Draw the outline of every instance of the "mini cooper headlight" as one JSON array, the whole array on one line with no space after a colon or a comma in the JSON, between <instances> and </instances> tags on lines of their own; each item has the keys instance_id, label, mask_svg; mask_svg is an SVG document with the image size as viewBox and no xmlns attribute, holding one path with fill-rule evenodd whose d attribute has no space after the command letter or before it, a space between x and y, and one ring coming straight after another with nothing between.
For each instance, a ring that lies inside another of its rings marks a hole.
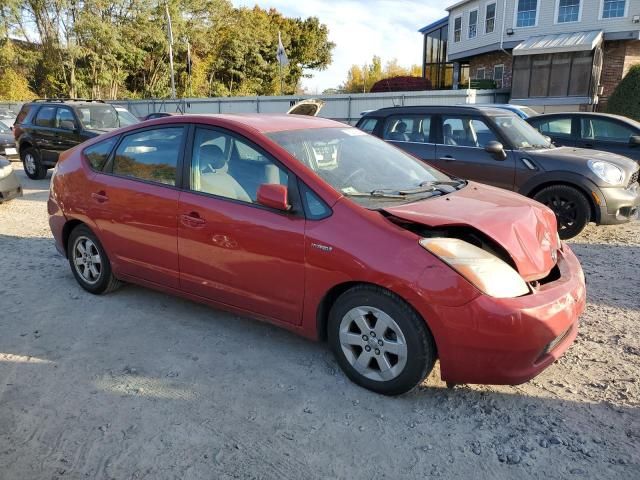
<instances>
[{"instance_id":1,"label":"mini cooper headlight","mask_svg":"<svg viewBox=\"0 0 640 480\"><path fill-rule=\"evenodd\" d=\"M421 246L438 257L454 269L485 294L497 298L511 298L521 296L530 292L529 288L517 271L502 260L488 252L462 240L454 238L442 238L422 238L419 242Z\"/></svg>"},{"instance_id":2,"label":"mini cooper headlight","mask_svg":"<svg viewBox=\"0 0 640 480\"><path fill-rule=\"evenodd\" d=\"M592 172L604 181L612 185L618 185L622 183L624 179L624 173L619 167L606 161L594 160L588 160L588 165Z\"/></svg>"}]
</instances>

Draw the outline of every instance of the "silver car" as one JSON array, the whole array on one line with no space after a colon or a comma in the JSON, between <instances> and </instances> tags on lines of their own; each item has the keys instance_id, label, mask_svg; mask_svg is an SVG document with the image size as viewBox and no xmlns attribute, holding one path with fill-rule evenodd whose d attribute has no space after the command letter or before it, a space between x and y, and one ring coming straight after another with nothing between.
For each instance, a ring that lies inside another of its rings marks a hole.
<instances>
[{"instance_id":1,"label":"silver car","mask_svg":"<svg viewBox=\"0 0 640 480\"><path fill-rule=\"evenodd\" d=\"M16 175L10 162L3 157L0 157L0 204L23 195L22 187Z\"/></svg>"}]
</instances>

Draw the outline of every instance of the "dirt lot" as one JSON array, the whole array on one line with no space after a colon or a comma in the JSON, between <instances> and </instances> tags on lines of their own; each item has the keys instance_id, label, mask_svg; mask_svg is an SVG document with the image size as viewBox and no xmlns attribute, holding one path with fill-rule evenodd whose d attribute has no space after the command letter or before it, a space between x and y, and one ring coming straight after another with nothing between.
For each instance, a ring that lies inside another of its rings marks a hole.
<instances>
[{"instance_id":1,"label":"dirt lot","mask_svg":"<svg viewBox=\"0 0 640 480\"><path fill-rule=\"evenodd\" d=\"M193 479L261 478L269 479L362 478L606 478L627 479L640 477L640 223L610 228L590 228L572 244L586 271L590 298L577 341L561 360L533 381L517 387L460 386L447 391L436 370L420 389L399 398L384 398L353 385L342 374L325 345L311 343L277 328L130 285L102 298L89 295L77 285L65 260L56 253L47 222L46 203L48 180L28 181L20 170L25 197L0 206L0 479Z\"/></svg>"}]
</instances>

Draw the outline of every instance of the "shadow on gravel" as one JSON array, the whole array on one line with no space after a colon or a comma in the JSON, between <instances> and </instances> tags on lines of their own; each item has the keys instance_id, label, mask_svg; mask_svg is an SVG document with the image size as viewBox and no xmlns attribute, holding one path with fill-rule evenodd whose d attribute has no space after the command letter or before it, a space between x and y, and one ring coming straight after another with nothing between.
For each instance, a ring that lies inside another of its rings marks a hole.
<instances>
[{"instance_id":1,"label":"shadow on gravel","mask_svg":"<svg viewBox=\"0 0 640 480\"><path fill-rule=\"evenodd\" d=\"M629 309L640 310L640 247L632 245L604 244L570 244L571 249L575 252L579 259L585 273L587 285L587 296L588 302L597 304Z\"/></svg>"}]
</instances>

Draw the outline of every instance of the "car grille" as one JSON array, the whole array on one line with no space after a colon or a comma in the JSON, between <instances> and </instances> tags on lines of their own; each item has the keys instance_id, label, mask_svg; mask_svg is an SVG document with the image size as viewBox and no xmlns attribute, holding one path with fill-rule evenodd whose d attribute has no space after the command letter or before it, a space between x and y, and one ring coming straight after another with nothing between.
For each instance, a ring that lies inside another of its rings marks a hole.
<instances>
[{"instance_id":1,"label":"car grille","mask_svg":"<svg viewBox=\"0 0 640 480\"><path fill-rule=\"evenodd\" d=\"M635 173L633 173L627 186L627 188L631 187L634 183L638 182L638 181L640 170L636 170Z\"/></svg>"}]
</instances>

